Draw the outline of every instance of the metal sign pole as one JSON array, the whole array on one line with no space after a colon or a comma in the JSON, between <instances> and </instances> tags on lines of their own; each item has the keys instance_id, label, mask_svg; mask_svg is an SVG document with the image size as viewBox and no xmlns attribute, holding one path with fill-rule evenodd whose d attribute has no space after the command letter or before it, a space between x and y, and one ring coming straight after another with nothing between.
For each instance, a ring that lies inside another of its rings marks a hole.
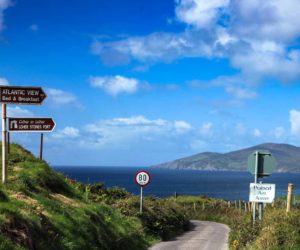
<instances>
[{"instance_id":1,"label":"metal sign pole","mask_svg":"<svg viewBox=\"0 0 300 250\"><path fill-rule=\"evenodd\" d=\"M9 158L10 150L10 132L7 132L7 152Z\"/></svg>"},{"instance_id":2,"label":"metal sign pole","mask_svg":"<svg viewBox=\"0 0 300 250\"><path fill-rule=\"evenodd\" d=\"M259 220L260 224L262 224L263 212L263 204L261 201L259 204ZM260 184L262 184L262 181L260 181Z\"/></svg>"},{"instance_id":3,"label":"metal sign pole","mask_svg":"<svg viewBox=\"0 0 300 250\"><path fill-rule=\"evenodd\" d=\"M255 184L257 183L258 173L258 166L259 152L257 151L255 152L256 156L255 165L254 182ZM254 202L252 203L253 215L253 226L255 226L256 214L256 203Z\"/></svg>"},{"instance_id":4,"label":"metal sign pole","mask_svg":"<svg viewBox=\"0 0 300 250\"><path fill-rule=\"evenodd\" d=\"M6 131L7 133L6 126L6 104L2 104L2 183L5 183L7 178L7 164L6 156L7 158L6 151Z\"/></svg>"},{"instance_id":5,"label":"metal sign pole","mask_svg":"<svg viewBox=\"0 0 300 250\"><path fill-rule=\"evenodd\" d=\"M141 186L140 200L140 213L142 213L143 207L143 187Z\"/></svg>"}]
</instances>

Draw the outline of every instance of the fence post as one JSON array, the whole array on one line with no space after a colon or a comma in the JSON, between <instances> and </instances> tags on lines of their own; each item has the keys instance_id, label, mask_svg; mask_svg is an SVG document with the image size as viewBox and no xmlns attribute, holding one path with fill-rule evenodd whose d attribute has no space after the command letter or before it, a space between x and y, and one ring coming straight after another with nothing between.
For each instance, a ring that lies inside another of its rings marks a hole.
<instances>
[{"instance_id":1,"label":"fence post","mask_svg":"<svg viewBox=\"0 0 300 250\"><path fill-rule=\"evenodd\" d=\"M287 205L286 212L290 212L292 205L292 201L293 191L294 185L290 183L288 185L287 203Z\"/></svg>"}]
</instances>

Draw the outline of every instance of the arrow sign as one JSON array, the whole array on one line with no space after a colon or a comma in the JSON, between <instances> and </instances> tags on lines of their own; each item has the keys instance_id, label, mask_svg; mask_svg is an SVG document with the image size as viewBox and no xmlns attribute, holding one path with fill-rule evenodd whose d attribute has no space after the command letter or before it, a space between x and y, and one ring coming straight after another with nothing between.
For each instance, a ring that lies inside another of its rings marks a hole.
<instances>
[{"instance_id":1,"label":"arrow sign","mask_svg":"<svg viewBox=\"0 0 300 250\"><path fill-rule=\"evenodd\" d=\"M52 118L8 118L9 130L11 132L52 132L56 124Z\"/></svg>"},{"instance_id":2,"label":"arrow sign","mask_svg":"<svg viewBox=\"0 0 300 250\"><path fill-rule=\"evenodd\" d=\"M41 104L46 97L45 93L41 87L27 87L7 86L1 86L0 89L0 101L1 103L14 104Z\"/></svg>"}]
</instances>

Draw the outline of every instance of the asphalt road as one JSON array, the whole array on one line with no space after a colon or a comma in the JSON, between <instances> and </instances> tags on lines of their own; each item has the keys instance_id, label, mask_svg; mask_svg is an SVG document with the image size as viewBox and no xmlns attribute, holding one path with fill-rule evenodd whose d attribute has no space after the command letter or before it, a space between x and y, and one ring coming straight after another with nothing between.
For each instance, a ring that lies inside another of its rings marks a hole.
<instances>
[{"instance_id":1,"label":"asphalt road","mask_svg":"<svg viewBox=\"0 0 300 250\"><path fill-rule=\"evenodd\" d=\"M227 244L229 231L230 231L229 227L223 224L213 222L203 221L199 221L191 220L191 230L186 232L183 234L169 241L162 242L153 246L148 250L227 250L228 246Z\"/></svg>"}]
</instances>

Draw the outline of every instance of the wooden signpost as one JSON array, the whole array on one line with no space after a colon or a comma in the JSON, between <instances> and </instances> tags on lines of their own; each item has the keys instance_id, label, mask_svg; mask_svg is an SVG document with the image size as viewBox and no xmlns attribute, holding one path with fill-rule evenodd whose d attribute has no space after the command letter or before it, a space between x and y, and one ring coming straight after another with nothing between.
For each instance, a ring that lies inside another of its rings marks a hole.
<instances>
[{"instance_id":1,"label":"wooden signpost","mask_svg":"<svg viewBox=\"0 0 300 250\"><path fill-rule=\"evenodd\" d=\"M150 183L150 178L151 180L150 174L146 171L143 170L138 172L137 173L135 176L135 180L136 184L137 184L141 187L140 196L140 213L142 213L143 209L143 187L144 187Z\"/></svg>"},{"instance_id":2,"label":"wooden signpost","mask_svg":"<svg viewBox=\"0 0 300 250\"><path fill-rule=\"evenodd\" d=\"M45 93L41 87L34 87L12 86L0 86L0 103L2 103L2 183L5 183L7 179L7 144L7 123L6 108L6 104L17 104L38 105L42 104L46 97ZM9 118L9 132L50 132L54 130L55 124L52 118ZM41 135L41 146L40 159L42 159L43 139L43 133Z\"/></svg>"}]
</instances>

